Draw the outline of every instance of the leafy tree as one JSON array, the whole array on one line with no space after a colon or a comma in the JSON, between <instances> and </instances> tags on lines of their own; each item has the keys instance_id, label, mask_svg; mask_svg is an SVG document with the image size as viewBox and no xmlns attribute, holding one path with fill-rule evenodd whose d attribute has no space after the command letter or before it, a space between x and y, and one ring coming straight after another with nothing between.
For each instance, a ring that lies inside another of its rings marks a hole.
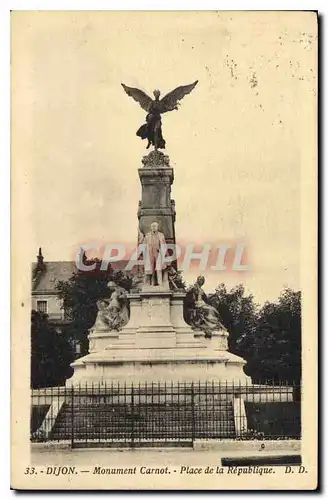
<instances>
[{"instance_id":1,"label":"leafy tree","mask_svg":"<svg viewBox=\"0 0 328 500\"><path fill-rule=\"evenodd\" d=\"M301 292L292 290L288 288L281 293L277 303L266 302L259 313L258 323L255 334L251 340L250 356L248 360L247 371L252 377L254 381L263 382L266 380L279 381L284 381L288 383L299 383L301 378Z\"/></svg>"},{"instance_id":2,"label":"leafy tree","mask_svg":"<svg viewBox=\"0 0 328 500\"><path fill-rule=\"evenodd\" d=\"M72 370L69 365L73 361L74 357L71 345L66 336L61 333L56 331L55 327L49 323L48 315L32 310L31 321L31 387L36 388L63 385L66 379L72 375Z\"/></svg>"},{"instance_id":3,"label":"leafy tree","mask_svg":"<svg viewBox=\"0 0 328 500\"><path fill-rule=\"evenodd\" d=\"M224 284L220 284L216 289L214 293L209 295L209 301L212 306L216 307L220 314L223 323L229 333L229 351L235 354L243 357L247 359L249 355L249 348L250 350L249 340L254 334L257 326L258 316L258 306L255 302L252 294L247 295L244 286L241 284L228 291Z\"/></svg>"}]
</instances>

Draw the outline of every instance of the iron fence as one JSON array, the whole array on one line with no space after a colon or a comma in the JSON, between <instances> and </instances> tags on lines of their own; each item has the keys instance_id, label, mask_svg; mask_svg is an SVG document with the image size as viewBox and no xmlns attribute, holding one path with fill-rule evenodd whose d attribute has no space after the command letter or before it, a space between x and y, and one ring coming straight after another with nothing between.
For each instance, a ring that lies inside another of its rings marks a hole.
<instances>
[{"instance_id":1,"label":"iron fence","mask_svg":"<svg viewBox=\"0 0 328 500\"><path fill-rule=\"evenodd\" d=\"M183 382L131 384L98 384L73 387L61 387L32 390L31 421L31 442L50 441L66 441L73 447L99 446L110 447L177 446L192 446L195 440L216 439L299 439L301 435L300 392L300 385L272 384L257 385L240 382Z\"/></svg>"}]
</instances>

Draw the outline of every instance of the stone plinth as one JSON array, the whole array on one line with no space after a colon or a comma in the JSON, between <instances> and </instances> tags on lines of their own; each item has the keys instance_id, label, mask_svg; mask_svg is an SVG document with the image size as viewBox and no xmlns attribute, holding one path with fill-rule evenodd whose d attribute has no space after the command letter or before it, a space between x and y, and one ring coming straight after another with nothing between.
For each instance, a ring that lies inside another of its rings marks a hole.
<instances>
[{"instance_id":1,"label":"stone plinth","mask_svg":"<svg viewBox=\"0 0 328 500\"><path fill-rule=\"evenodd\" d=\"M90 346L90 354L72 363L74 374L67 385L120 382L132 383L158 381L189 381L246 380L250 379L243 373L244 360L228 352L227 347L228 332L224 331L213 332L212 339L207 339L202 331L193 329L185 323L183 316L183 301L186 293L175 292L157 287L150 287L138 293L130 294L130 322L119 332L91 331L89 336Z\"/></svg>"},{"instance_id":2,"label":"stone plinth","mask_svg":"<svg viewBox=\"0 0 328 500\"><path fill-rule=\"evenodd\" d=\"M230 353L218 352L207 357L205 352L199 352L197 357L190 357L186 351L177 357L174 352L156 352L159 356L155 357L153 352L150 348L147 352L137 353L141 356L137 356L135 352L125 352L124 357L108 355L109 351L93 354L74 362L74 376L67 381L67 386L77 385L108 384L115 382L124 383L165 382L171 381L176 382L204 382L208 381L251 382L250 378L245 375L242 368L245 363L242 359Z\"/></svg>"}]
</instances>

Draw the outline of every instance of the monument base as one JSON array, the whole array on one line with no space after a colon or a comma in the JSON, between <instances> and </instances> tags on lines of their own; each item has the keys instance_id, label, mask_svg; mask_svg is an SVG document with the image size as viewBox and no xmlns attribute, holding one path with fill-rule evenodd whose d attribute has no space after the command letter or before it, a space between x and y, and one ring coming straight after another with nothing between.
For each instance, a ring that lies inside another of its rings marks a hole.
<instances>
[{"instance_id":1,"label":"monument base","mask_svg":"<svg viewBox=\"0 0 328 500\"><path fill-rule=\"evenodd\" d=\"M172 381L200 382L211 381L251 381L243 372L245 361L241 358L228 352L228 333L224 330L212 332L212 338L205 338L204 332L192 328L185 323L183 316L183 300L186 293L153 287L151 289L129 295L130 303L130 319L127 325L119 332L112 331L108 332L92 330L89 336L90 354L75 361L72 365L74 372L73 377L66 382L68 386L96 384L127 383L144 383Z\"/></svg>"},{"instance_id":2,"label":"monument base","mask_svg":"<svg viewBox=\"0 0 328 500\"><path fill-rule=\"evenodd\" d=\"M243 373L244 360L230 353L222 351L206 357L205 353L192 357L186 353L177 356L176 352L164 352L160 350L155 354L153 350L147 350L147 352L136 352L134 356L130 353L130 357L113 357L104 352L88 355L78 360L73 364L74 374L72 378L67 381L67 386L120 383L132 384L159 382L205 382L220 381L235 382L239 381L250 382L250 378Z\"/></svg>"}]
</instances>

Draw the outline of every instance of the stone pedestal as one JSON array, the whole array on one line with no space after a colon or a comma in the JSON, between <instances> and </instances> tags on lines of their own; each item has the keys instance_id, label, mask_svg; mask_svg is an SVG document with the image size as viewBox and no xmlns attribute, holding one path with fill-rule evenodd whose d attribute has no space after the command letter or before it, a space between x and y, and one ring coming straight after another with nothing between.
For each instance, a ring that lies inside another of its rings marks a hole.
<instances>
[{"instance_id":1,"label":"stone pedestal","mask_svg":"<svg viewBox=\"0 0 328 500\"><path fill-rule=\"evenodd\" d=\"M90 354L73 362L74 376L66 382L68 386L74 385L98 383L103 384L115 382L128 383L159 381L186 381L249 380L243 371L245 361L227 351L228 332L224 331L213 332L212 339L207 339L202 331L193 329L185 323L183 316L183 301L186 293L167 290L158 287L150 287L138 293L130 294L130 322L119 332L103 332L92 330L89 336L90 346Z\"/></svg>"}]
</instances>

